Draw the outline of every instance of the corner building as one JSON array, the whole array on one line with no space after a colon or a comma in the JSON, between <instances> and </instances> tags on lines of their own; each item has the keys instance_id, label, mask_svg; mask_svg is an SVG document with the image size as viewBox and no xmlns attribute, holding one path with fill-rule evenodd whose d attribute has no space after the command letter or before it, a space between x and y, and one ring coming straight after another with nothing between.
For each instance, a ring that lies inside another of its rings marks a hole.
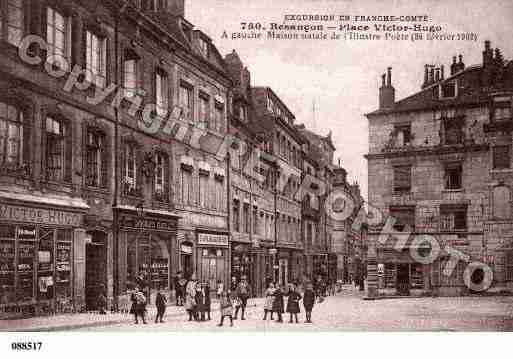
<instances>
[{"instance_id":1,"label":"corner building","mask_svg":"<svg viewBox=\"0 0 513 359\"><path fill-rule=\"evenodd\" d=\"M390 67L384 76L379 93L379 109L366 115L369 122L369 151L367 155L369 178L369 203L381 211L384 217L390 216L397 220L393 226L374 223L369 229L369 250L372 244L376 250L376 266L369 266L369 284L377 287L380 293L408 295L427 293L442 295L463 295L472 292L465 284L464 274L468 262L460 260L449 276L443 271L450 259L449 247L467 256L470 261L484 263L493 270L492 291L511 287L512 273L511 158L511 137L513 73L513 63L503 59L500 49L492 50L490 42L486 40L482 55L482 63L470 66L464 64L462 54L454 58L447 74L443 65L425 65L421 91L395 102L395 90L392 84ZM413 241L414 236L431 235L442 249L432 264L423 264L413 259L411 252L423 256L430 254L432 247ZM479 287L487 273L481 266L471 272L470 281ZM402 252L394 249L396 238L409 229L411 233ZM381 232L388 240L377 242Z\"/></svg>"}]
</instances>

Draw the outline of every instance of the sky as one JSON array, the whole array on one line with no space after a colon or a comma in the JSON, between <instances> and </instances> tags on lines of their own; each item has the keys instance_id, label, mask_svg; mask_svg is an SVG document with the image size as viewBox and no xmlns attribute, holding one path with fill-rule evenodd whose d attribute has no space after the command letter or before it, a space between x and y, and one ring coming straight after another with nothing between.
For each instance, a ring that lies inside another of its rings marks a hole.
<instances>
[{"instance_id":1,"label":"sky","mask_svg":"<svg viewBox=\"0 0 513 359\"><path fill-rule=\"evenodd\" d=\"M252 86L270 86L296 116L296 123L303 123L309 128L325 136L331 129L336 148L335 163L340 159L340 163L348 172L348 179L359 183L365 198L367 194L367 164L364 156L368 151L368 129L365 114L378 108L378 90L382 75L388 66L392 66L392 83L396 90L396 101L419 91L424 75L424 64L444 64L447 75L453 55L462 54L465 65L481 64L484 40L490 40L493 48L500 47L505 59L513 59L513 0L478 0L456 1L422 0L413 1L401 0L382 1L372 0L186 0L185 18L209 36L223 56L235 49L251 73ZM429 24L442 26L440 33L460 33L471 32L477 34L477 41L426 40L418 42L391 40L370 41L282 40L267 39L265 33L262 40L230 39L231 33L241 31L241 22L260 22L264 27L273 22L281 24L285 14L314 14L357 15L429 15ZM229 38L222 38L223 31L227 32Z\"/></svg>"}]
</instances>

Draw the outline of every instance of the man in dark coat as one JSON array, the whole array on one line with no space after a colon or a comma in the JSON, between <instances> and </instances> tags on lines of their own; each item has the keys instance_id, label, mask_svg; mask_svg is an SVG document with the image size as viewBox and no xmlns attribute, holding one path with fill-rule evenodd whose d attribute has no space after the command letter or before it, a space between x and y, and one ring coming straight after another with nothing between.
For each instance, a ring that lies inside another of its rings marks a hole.
<instances>
[{"instance_id":1,"label":"man in dark coat","mask_svg":"<svg viewBox=\"0 0 513 359\"><path fill-rule=\"evenodd\" d=\"M290 318L289 323L293 323L293 315L295 318L295 322L298 323L298 317L297 315L300 311L299 302L302 298L300 294L297 291L296 286L292 284L288 294L287 308L287 312L290 314Z\"/></svg>"},{"instance_id":2,"label":"man in dark coat","mask_svg":"<svg viewBox=\"0 0 513 359\"><path fill-rule=\"evenodd\" d=\"M204 311L206 315L206 319L209 320L211 320L211 306L210 291L210 287L208 283L209 282L205 282L203 287L204 299Z\"/></svg>"},{"instance_id":3,"label":"man in dark coat","mask_svg":"<svg viewBox=\"0 0 513 359\"><path fill-rule=\"evenodd\" d=\"M313 289L313 287L311 283L307 283L306 289L303 296L303 304L305 309L306 317L306 323L311 323L311 315L313 307L315 303L316 295Z\"/></svg>"},{"instance_id":4,"label":"man in dark coat","mask_svg":"<svg viewBox=\"0 0 513 359\"><path fill-rule=\"evenodd\" d=\"M283 323L282 314L284 310L284 301L282 288L278 285L274 293L273 312L277 313L278 317L277 322Z\"/></svg>"},{"instance_id":5,"label":"man in dark coat","mask_svg":"<svg viewBox=\"0 0 513 359\"><path fill-rule=\"evenodd\" d=\"M155 323L159 322L160 320L160 323L163 323L163 317L166 309L166 305L167 301L166 297L159 291L158 293L157 291L155 302L157 310L157 314L155 319Z\"/></svg>"},{"instance_id":6,"label":"man in dark coat","mask_svg":"<svg viewBox=\"0 0 513 359\"><path fill-rule=\"evenodd\" d=\"M243 276L236 288L236 295L240 302L240 306L236 306L235 312L234 319L237 319L239 309L241 309L241 320L245 320L245 310L247 305L247 301L250 296L250 286L248 282L247 281L246 276Z\"/></svg>"}]
</instances>

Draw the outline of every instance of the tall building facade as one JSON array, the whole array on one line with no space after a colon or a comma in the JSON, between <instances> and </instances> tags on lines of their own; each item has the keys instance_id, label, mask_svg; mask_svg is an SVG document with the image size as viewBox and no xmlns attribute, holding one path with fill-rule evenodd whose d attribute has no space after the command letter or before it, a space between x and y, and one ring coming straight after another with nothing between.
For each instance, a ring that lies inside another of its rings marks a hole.
<instances>
[{"instance_id":1,"label":"tall building facade","mask_svg":"<svg viewBox=\"0 0 513 359\"><path fill-rule=\"evenodd\" d=\"M504 60L499 49L492 50L490 42L486 40L481 64L470 66L464 64L462 55L454 56L449 73L444 73L444 66L426 65L421 91L395 102L395 92L391 79L391 68L384 74L379 94L379 109L366 115L369 122L369 151L367 155L369 175L369 204L379 210L383 217L381 223L375 219L369 229L369 246L377 266L369 266L369 279L383 293L413 294L428 293L443 295L465 294L485 283L493 272L492 288L500 289L511 286L512 275L511 236L511 124L513 77L513 62ZM433 261L424 263L416 259L433 256ZM436 242L417 240L423 236L429 236ZM384 226L387 215L395 219ZM396 247L398 237L403 245L399 251ZM483 264L469 267L469 262ZM457 263L452 270L449 263ZM460 260L454 261L455 252Z\"/></svg>"}]
</instances>

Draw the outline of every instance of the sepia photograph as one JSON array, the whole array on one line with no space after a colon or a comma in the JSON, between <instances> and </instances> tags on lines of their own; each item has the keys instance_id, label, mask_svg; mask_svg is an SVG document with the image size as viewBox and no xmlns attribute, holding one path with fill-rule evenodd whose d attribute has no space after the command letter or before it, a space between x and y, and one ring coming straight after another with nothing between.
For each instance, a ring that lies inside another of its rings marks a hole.
<instances>
[{"instance_id":1,"label":"sepia photograph","mask_svg":"<svg viewBox=\"0 0 513 359\"><path fill-rule=\"evenodd\" d=\"M76 343L94 333L115 334L167 335L168 340L187 334L231 339L237 333L282 333L292 342L306 333L358 333L363 344L367 333L513 332L513 2L507 0L425 1L389 0L0 0L0 338L7 352L44 351L52 337L38 335L69 333Z\"/></svg>"}]
</instances>

